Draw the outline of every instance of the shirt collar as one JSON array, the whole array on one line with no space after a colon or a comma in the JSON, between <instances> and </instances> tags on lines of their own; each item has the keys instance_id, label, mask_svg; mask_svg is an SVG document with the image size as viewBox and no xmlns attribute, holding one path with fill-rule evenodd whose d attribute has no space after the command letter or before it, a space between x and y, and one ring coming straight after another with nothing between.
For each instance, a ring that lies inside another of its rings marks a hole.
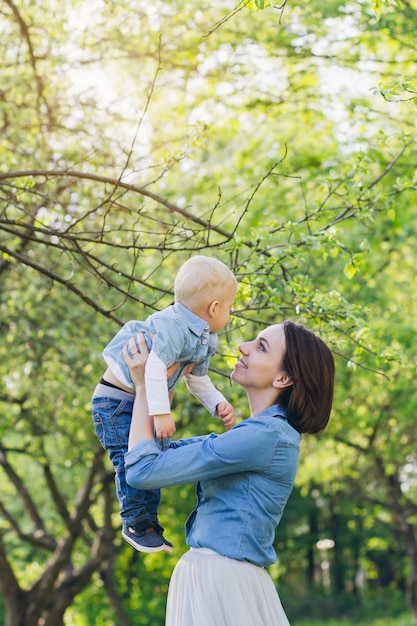
<instances>
[{"instance_id":1,"label":"shirt collar","mask_svg":"<svg viewBox=\"0 0 417 626\"><path fill-rule=\"evenodd\" d=\"M281 417L285 419L287 419L287 415L285 409L281 407L277 404L274 404L263 411L260 415L270 417Z\"/></svg>"},{"instance_id":2,"label":"shirt collar","mask_svg":"<svg viewBox=\"0 0 417 626\"><path fill-rule=\"evenodd\" d=\"M208 323L204 320L196 315L181 303L176 301L173 306L174 311L184 320L189 328L193 333L197 335L201 335L206 328L210 333L210 329Z\"/></svg>"}]
</instances>

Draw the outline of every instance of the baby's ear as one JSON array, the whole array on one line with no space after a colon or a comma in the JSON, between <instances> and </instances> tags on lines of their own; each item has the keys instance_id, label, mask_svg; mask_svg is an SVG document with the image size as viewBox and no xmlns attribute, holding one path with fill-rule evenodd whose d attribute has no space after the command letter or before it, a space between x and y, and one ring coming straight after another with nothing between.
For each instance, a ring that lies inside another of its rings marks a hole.
<instances>
[{"instance_id":1,"label":"baby's ear","mask_svg":"<svg viewBox=\"0 0 417 626\"><path fill-rule=\"evenodd\" d=\"M216 299L209 304L208 311L209 316L212 317L215 315L219 302Z\"/></svg>"}]
</instances>

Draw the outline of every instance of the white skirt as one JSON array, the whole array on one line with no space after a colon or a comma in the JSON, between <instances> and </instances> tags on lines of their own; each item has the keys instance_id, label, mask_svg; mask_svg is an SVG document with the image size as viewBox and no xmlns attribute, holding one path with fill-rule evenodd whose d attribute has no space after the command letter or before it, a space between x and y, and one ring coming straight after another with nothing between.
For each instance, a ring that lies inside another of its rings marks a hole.
<instances>
[{"instance_id":1,"label":"white skirt","mask_svg":"<svg viewBox=\"0 0 417 626\"><path fill-rule=\"evenodd\" d=\"M166 626L290 626L272 580L266 570L251 563L226 557L204 548L197 549L192 548L181 557L174 569L169 586L167 606Z\"/></svg>"}]
</instances>

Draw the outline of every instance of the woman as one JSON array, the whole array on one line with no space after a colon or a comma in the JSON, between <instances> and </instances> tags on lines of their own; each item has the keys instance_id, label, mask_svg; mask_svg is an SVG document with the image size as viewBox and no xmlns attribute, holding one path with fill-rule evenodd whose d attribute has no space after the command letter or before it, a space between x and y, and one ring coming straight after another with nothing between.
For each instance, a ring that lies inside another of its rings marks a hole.
<instances>
[{"instance_id":1,"label":"woman","mask_svg":"<svg viewBox=\"0 0 417 626\"><path fill-rule=\"evenodd\" d=\"M277 560L273 546L274 534L293 486L297 465L301 433L318 433L324 429L329 420L333 396L334 376L334 362L331 352L321 340L303 326L288 321L265 329L253 340L239 345L240 358L232 371L231 379L246 390L251 416L220 436L214 434L172 442L163 452L154 440L153 420L147 413L143 372L146 359L146 345L140 336L140 354L129 355L125 346L125 358L136 386L136 398L133 413L128 452L125 458L128 482L134 487L150 489L197 481L197 506L186 523L186 538L191 550L181 557L174 570L169 587L166 626L285 626L289 624L272 581L264 568ZM136 351L132 340L130 350Z\"/></svg>"}]
</instances>

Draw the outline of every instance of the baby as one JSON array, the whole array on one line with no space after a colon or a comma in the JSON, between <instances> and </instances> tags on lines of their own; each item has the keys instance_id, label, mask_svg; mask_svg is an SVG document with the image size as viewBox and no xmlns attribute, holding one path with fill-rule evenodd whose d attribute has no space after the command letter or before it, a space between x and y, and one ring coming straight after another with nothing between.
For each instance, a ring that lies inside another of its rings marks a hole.
<instances>
[{"instance_id":1,"label":"baby","mask_svg":"<svg viewBox=\"0 0 417 626\"><path fill-rule=\"evenodd\" d=\"M153 416L156 437L161 439L172 436L175 431L175 424L170 411L170 396L179 380L183 377L189 390L213 415L221 418L227 429L231 428L234 418L233 407L214 386L208 375L210 357L216 352L218 341L217 332L227 324L237 289L236 278L226 265L215 259L200 255L191 258L182 265L175 278L174 287L175 304L153 314L144 321L133 320L124 325L102 352L108 367L93 394L92 405L94 427L102 445L108 452L115 469L116 490L120 508L123 538L136 549L143 552L172 551L172 545L163 535L163 529L159 523L157 513L160 497L160 490L141 491L130 487L125 480L124 455L127 450L129 431L134 398L134 385L123 357L123 348L131 337L143 331L150 354L145 368L145 377L149 414Z\"/></svg>"}]
</instances>

